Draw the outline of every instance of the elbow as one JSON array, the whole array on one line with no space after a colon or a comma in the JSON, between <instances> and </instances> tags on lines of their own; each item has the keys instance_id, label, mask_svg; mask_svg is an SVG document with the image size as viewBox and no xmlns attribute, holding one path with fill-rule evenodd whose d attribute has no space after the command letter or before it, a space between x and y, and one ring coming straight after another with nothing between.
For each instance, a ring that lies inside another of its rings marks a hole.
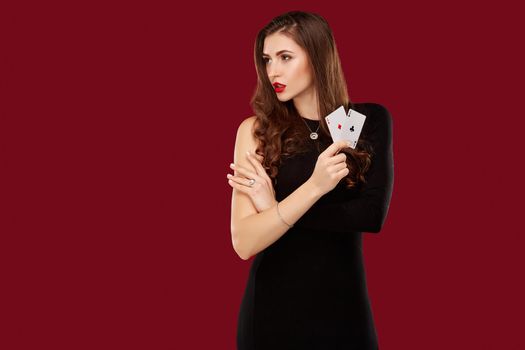
<instances>
[{"instance_id":1,"label":"elbow","mask_svg":"<svg viewBox=\"0 0 525 350\"><path fill-rule=\"evenodd\" d=\"M234 249L238 256L243 260L249 260L251 257L251 255L245 251L239 248L234 246Z\"/></svg>"},{"instance_id":2,"label":"elbow","mask_svg":"<svg viewBox=\"0 0 525 350\"><path fill-rule=\"evenodd\" d=\"M251 254L250 254L244 250L238 247L239 246L234 246L234 249L238 256L243 260L249 260L251 258Z\"/></svg>"},{"instance_id":3,"label":"elbow","mask_svg":"<svg viewBox=\"0 0 525 350\"><path fill-rule=\"evenodd\" d=\"M373 214L371 220L368 231L366 232L375 233L379 233L382 229L384 225L386 218L387 210L379 209L375 211L374 216Z\"/></svg>"},{"instance_id":4,"label":"elbow","mask_svg":"<svg viewBox=\"0 0 525 350\"><path fill-rule=\"evenodd\" d=\"M383 225L379 223L376 223L376 224L372 226L368 232L375 233L379 233L383 227Z\"/></svg>"},{"instance_id":5,"label":"elbow","mask_svg":"<svg viewBox=\"0 0 525 350\"><path fill-rule=\"evenodd\" d=\"M232 229L231 233L232 235L232 241L233 249L242 260L248 260L252 257L251 256L250 252L248 251L240 238L240 235Z\"/></svg>"},{"instance_id":6,"label":"elbow","mask_svg":"<svg viewBox=\"0 0 525 350\"><path fill-rule=\"evenodd\" d=\"M382 222L377 220L372 220L365 231L371 233L378 233L381 231L382 227Z\"/></svg>"},{"instance_id":7,"label":"elbow","mask_svg":"<svg viewBox=\"0 0 525 350\"><path fill-rule=\"evenodd\" d=\"M379 233L381 231L382 227L382 226L383 225L376 223L370 227L367 231L367 232L374 233Z\"/></svg>"}]
</instances>

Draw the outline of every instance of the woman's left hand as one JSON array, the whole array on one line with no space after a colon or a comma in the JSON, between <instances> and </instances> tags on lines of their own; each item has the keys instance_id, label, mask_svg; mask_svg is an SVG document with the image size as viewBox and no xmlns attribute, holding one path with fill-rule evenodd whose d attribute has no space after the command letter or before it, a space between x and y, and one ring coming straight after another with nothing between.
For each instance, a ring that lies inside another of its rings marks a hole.
<instances>
[{"instance_id":1,"label":"woman's left hand","mask_svg":"<svg viewBox=\"0 0 525 350\"><path fill-rule=\"evenodd\" d=\"M261 163L263 157L250 152L246 156L251 164L255 167L256 173L238 165L229 166L236 171L238 175L227 174L228 184L233 188L247 194L251 199L258 212L261 212L274 206L277 202L275 198L275 193L272 182ZM255 183L251 186L249 186L250 179L254 179Z\"/></svg>"}]
</instances>

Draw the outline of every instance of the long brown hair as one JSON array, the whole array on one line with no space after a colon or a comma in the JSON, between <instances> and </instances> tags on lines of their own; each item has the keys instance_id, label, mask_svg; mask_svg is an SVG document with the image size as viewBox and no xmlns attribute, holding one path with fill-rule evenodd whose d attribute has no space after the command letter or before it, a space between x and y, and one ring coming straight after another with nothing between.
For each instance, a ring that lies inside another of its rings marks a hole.
<instances>
[{"instance_id":1,"label":"long brown hair","mask_svg":"<svg viewBox=\"0 0 525 350\"><path fill-rule=\"evenodd\" d=\"M338 53L331 29L325 19L316 14L300 11L291 11L274 18L257 34L254 50L254 57L258 79L256 89L251 99L250 104L257 118L255 124L254 135L258 142L256 153L264 157L263 164L272 179L276 178L281 158L308 151L309 132L291 100L284 102L278 100L267 74L263 53L264 40L269 35L278 32L289 37L306 51L319 103L320 127L318 140L326 145L332 142L326 122L322 116L326 116L341 105L345 106L346 111L354 106L350 100ZM345 178L347 188L352 188L365 181L365 174L371 163L372 148L362 134L355 149L349 147L341 150L347 155L346 161L350 172Z\"/></svg>"}]
</instances>

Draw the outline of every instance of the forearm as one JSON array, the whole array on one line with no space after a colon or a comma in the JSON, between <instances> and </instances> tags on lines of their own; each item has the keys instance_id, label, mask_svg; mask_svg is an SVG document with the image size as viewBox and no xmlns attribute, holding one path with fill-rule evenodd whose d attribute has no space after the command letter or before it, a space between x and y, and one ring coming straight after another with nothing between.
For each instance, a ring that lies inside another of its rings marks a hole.
<instances>
[{"instance_id":1,"label":"forearm","mask_svg":"<svg viewBox=\"0 0 525 350\"><path fill-rule=\"evenodd\" d=\"M345 200L341 202L319 203L313 207L310 211L299 220L297 227L310 230L317 230L321 232L366 232L377 233L381 231L388 212L392 195L394 176L393 139L393 121L389 112L384 107L374 104L374 108L368 111L370 120L374 124L369 124L370 131L366 135L373 146L374 154L370 168L365 176L367 180L359 194L352 191L346 192Z\"/></svg>"},{"instance_id":2,"label":"forearm","mask_svg":"<svg viewBox=\"0 0 525 350\"><path fill-rule=\"evenodd\" d=\"M277 210L275 205L270 208L242 219L232 231L235 249L242 258L246 260L263 250L279 239L290 228L286 223L292 225L300 219L313 205L322 196L310 182L307 181L279 203L279 212L282 218L278 215ZM286 220L285 224L282 219Z\"/></svg>"},{"instance_id":3,"label":"forearm","mask_svg":"<svg viewBox=\"0 0 525 350\"><path fill-rule=\"evenodd\" d=\"M324 232L328 231L344 233L353 232L362 232L379 233L383 227L389 208L392 191L392 184L390 183L383 188L368 190L366 194L358 197L349 199L343 202L319 203L316 205L296 223L296 226L305 229Z\"/></svg>"}]
</instances>

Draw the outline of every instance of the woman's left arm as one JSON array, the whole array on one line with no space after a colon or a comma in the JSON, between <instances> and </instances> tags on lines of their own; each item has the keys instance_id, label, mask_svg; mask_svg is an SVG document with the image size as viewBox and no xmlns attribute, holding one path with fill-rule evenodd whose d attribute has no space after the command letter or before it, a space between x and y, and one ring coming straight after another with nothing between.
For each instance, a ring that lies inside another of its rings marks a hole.
<instances>
[{"instance_id":1,"label":"woman's left arm","mask_svg":"<svg viewBox=\"0 0 525 350\"><path fill-rule=\"evenodd\" d=\"M341 203L324 203L318 202L296 222L295 226L307 229L345 233L350 232L365 232L378 233L383 227L388 211L392 194L394 175L393 152L392 137L393 139L392 119L390 114L386 108L379 104L373 103L369 112L374 119L374 125L370 135L375 154L373 158L371 166L366 175L367 181L359 195L348 199Z\"/></svg>"}]
</instances>

